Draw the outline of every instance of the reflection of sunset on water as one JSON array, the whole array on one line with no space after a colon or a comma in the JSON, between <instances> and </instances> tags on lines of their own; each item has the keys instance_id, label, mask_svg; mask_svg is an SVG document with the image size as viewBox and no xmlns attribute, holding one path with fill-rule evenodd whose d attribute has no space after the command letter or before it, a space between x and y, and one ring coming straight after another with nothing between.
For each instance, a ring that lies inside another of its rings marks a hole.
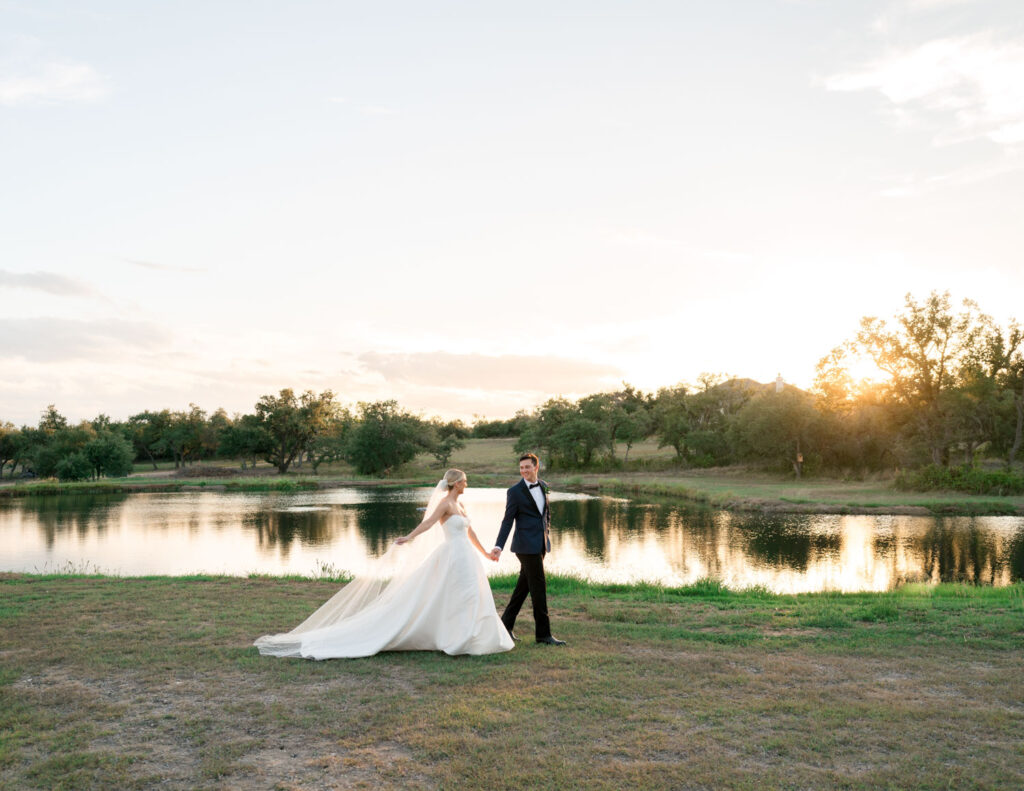
<instances>
[{"instance_id":1,"label":"reflection of sunset on water","mask_svg":"<svg viewBox=\"0 0 1024 791\"><path fill-rule=\"evenodd\" d=\"M809 515L765 516L555 492L553 496L553 550L544 563L550 572L612 583L645 581L680 587L709 577L735 589L756 586L779 592L887 590L902 582L950 579L1005 585L1024 576L1024 519L1007 517L945 517ZM318 574L324 570L357 574L421 519L429 488L385 490L368 488L295 493L160 493L24 499L0 505L0 570L33 572L71 567L122 574ZM504 489L468 489L463 500L483 546L492 547L504 510ZM519 561L507 551L496 564L480 559L489 574L517 573Z\"/></svg>"}]
</instances>

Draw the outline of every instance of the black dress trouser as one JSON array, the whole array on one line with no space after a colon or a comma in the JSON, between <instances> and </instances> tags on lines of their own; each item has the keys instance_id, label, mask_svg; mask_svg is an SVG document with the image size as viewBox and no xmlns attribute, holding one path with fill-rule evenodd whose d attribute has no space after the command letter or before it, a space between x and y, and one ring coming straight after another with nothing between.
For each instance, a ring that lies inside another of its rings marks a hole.
<instances>
[{"instance_id":1,"label":"black dress trouser","mask_svg":"<svg viewBox=\"0 0 1024 791\"><path fill-rule=\"evenodd\" d=\"M543 566L543 554L523 554L515 553L521 564L520 573L509 602L501 617L508 631L512 632L517 617L528 593L532 602L536 639L551 637L551 632L546 600L546 584Z\"/></svg>"}]
</instances>

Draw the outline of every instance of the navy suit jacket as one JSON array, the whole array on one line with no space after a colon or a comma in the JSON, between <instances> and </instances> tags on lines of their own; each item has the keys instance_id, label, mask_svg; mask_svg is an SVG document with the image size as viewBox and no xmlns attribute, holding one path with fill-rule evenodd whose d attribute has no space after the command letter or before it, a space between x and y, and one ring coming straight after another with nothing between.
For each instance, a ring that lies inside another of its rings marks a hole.
<instances>
[{"instance_id":1,"label":"navy suit jacket","mask_svg":"<svg viewBox=\"0 0 1024 791\"><path fill-rule=\"evenodd\" d=\"M514 522L515 530L512 538L511 551L518 554L545 554L550 551L550 511L545 493L543 511L538 510L536 503L525 481L521 479L518 483L507 490L506 509L495 544L498 548L503 549ZM541 480L542 488L547 486Z\"/></svg>"}]
</instances>

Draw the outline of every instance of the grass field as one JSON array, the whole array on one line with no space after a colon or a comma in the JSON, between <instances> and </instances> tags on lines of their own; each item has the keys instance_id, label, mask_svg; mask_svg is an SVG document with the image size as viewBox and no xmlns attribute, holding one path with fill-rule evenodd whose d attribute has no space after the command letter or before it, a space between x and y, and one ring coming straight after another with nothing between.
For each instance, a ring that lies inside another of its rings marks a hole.
<instances>
[{"instance_id":1,"label":"grass field","mask_svg":"<svg viewBox=\"0 0 1024 791\"><path fill-rule=\"evenodd\" d=\"M752 510L806 512L824 511L938 514L1024 514L1024 496L989 497L955 492L898 492L887 477L858 480L815 478L795 479L744 468L691 470L668 467L674 451L658 448L653 440L634 445L629 458L650 468L598 473L553 470L542 474L557 488L579 489L620 494L655 495L691 500L730 510ZM424 453L385 479L357 475L348 464L322 465L315 475L309 466L293 467L286 476L278 476L274 468L264 464L243 474L237 465L223 461L202 465L198 471L211 468L236 477L175 477L173 466L138 464L132 477L77 484L2 482L0 495L85 491L201 488L243 490L314 488L324 486L435 483L442 471L434 456ZM508 486L518 478L515 438L470 440L450 458L449 465L466 470L473 486ZM624 445L618 452L620 459L625 453Z\"/></svg>"},{"instance_id":2,"label":"grass field","mask_svg":"<svg viewBox=\"0 0 1024 791\"><path fill-rule=\"evenodd\" d=\"M912 587L886 594L773 596L760 591L729 593L709 583L678 591L597 587L565 579L551 582L552 624L569 646L556 649L523 641L510 653L471 658L419 652L320 663L259 657L250 642L262 633L290 628L333 593L338 583L300 579L48 577L0 574L0 789L657 789L1007 789L1024 787L1024 676L1024 588ZM511 579L494 580L499 607L508 596ZM529 615L517 631L529 634Z\"/></svg>"}]
</instances>

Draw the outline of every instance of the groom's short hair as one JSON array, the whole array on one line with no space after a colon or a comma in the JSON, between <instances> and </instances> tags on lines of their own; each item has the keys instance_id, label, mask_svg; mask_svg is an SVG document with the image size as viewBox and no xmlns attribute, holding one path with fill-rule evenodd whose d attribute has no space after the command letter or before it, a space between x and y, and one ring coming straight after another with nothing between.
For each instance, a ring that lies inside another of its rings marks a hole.
<instances>
[{"instance_id":1,"label":"groom's short hair","mask_svg":"<svg viewBox=\"0 0 1024 791\"><path fill-rule=\"evenodd\" d=\"M539 460L538 456L532 453L526 453L521 455L519 459L520 462L528 460L532 462L535 467L539 467Z\"/></svg>"}]
</instances>

